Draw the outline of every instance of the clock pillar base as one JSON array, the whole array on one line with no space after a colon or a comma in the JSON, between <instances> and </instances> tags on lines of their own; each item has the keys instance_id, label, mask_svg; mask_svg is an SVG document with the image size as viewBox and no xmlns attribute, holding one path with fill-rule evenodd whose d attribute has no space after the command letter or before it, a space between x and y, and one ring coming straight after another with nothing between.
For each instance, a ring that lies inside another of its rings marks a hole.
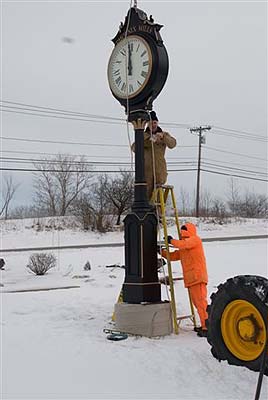
<instances>
[{"instance_id":1,"label":"clock pillar base","mask_svg":"<svg viewBox=\"0 0 268 400\"><path fill-rule=\"evenodd\" d=\"M125 333L150 337L170 335L173 331L172 318L172 314L170 302L159 302L161 303L147 304L131 304L119 303L115 304L115 329Z\"/></svg>"}]
</instances>

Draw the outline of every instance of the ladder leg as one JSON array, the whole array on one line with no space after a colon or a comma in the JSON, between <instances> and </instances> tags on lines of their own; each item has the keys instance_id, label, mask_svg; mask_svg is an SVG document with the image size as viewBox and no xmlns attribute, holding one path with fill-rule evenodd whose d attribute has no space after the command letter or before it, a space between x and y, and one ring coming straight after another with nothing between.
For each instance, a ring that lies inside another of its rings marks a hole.
<instances>
[{"instance_id":1,"label":"ladder leg","mask_svg":"<svg viewBox=\"0 0 268 400\"><path fill-rule=\"evenodd\" d=\"M172 204L175 216L175 220L177 229L178 237L181 238L180 229L179 218L177 210L176 201L173 188L172 187L171 192ZM192 320L195 328L197 325L196 320L195 313L189 289L188 290L188 294L190 307L192 318Z\"/></svg>"},{"instance_id":2,"label":"ladder leg","mask_svg":"<svg viewBox=\"0 0 268 400\"><path fill-rule=\"evenodd\" d=\"M191 297L189 289L188 288L188 293L190 306L192 317L193 322L195 329L197 326L195 314L194 308Z\"/></svg>"},{"instance_id":3,"label":"ladder leg","mask_svg":"<svg viewBox=\"0 0 268 400\"><path fill-rule=\"evenodd\" d=\"M179 219L177 210L175 197L174 192L174 191L172 188L171 191L172 204L175 216L175 219L177 230L179 240L181 238L180 229Z\"/></svg>"},{"instance_id":4,"label":"ladder leg","mask_svg":"<svg viewBox=\"0 0 268 400\"><path fill-rule=\"evenodd\" d=\"M122 303L123 301L123 292L122 287L118 296L116 304L117 303ZM114 311L111 318L114 323L115 320L115 311Z\"/></svg>"},{"instance_id":5,"label":"ladder leg","mask_svg":"<svg viewBox=\"0 0 268 400\"><path fill-rule=\"evenodd\" d=\"M165 207L164 197L162 188L160 188L159 193L161 207L162 217L163 230L164 230L165 245L167 250L167 259L168 271L170 287L171 299L171 306L172 310L173 320L174 333L178 335L178 326L177 319L176 304L175 299L174 286L172 276L172 271L169 253L169 247L167 237L168 236L166 220Z\"/></svg>"}]
</instances>

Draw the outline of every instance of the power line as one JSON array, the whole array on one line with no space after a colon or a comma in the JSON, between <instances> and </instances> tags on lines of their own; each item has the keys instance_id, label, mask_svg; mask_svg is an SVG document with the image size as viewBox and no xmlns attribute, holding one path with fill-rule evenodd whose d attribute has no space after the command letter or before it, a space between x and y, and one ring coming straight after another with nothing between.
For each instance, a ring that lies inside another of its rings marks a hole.
<instances>
[{"instance_id":1,"label":"power line","mask_svg":"<svg viewBox=\"0 0 268 400\"><path fill-rule=\"evenodd\" d=\"M127 145L114 144L96 143L83 142L63 141L42 140L40 139L24 139L13 137L8 137L2 136L2 139L13 141L33 142L40 143L46 143L61 144L76 145L91 146L110 147L130 147Z\"/></svg>"},{"instance_id":2,"label":"power line","mask_svg":"<svg viewBox=\"0 0 268 400\"><path fill-rule=\"evenodd\" d=\"M16 107L3 104L1 106L5 108L17 109L25 111L25 110L37 112L41 112L49 114L57 114L70 116L74 116L92 118L101 120L116 121L121 123L122 125L126 120L122 118L111 117L109 116L92 114L73 111L61 109L50 107L38 106L30 104L17 102L5 101L3 99L0 103L3 103L15 105L19 105L21 107ZM177 127L182 128L189 128L190 126L189 124L181 123L166 122L162 122L161 124L167 126ZM86 120L91 121L90 118ZM79 120L83 120L80 117Z\"/></svg>"},{"instance_id":3,"label":"power line","mask_svg":"<svg viewBox=\"0 0 268 400\"><path fill-rule=\"evenodd\" d=\"M74 117L75 116L79 117L78 120L84 121L97 122L103 122L102 120L113 121L121 124L125 123L126 119L122 118L108 116L106 115L94 114L58 108L51 107L47 107L20 102L16 102L4 100L0 100L1 107L12 109L14 109L46 113L50 115L56 114ZM212 125L213 129L231 133L236 133L245 137L246 136L250 138L263 139L267 140L266 136L254 133L241 130L222 127L216 125ZM188 123L166 122L162 121L161 124L167 126L173 127L184 128L188 129L193 125ZM102 121L93 121L93 119L101 120ZM82 119L80 117L85 117L87 119ZM21 106L19 107L13 107L16 106ZM71 119L70 117L66 119Z\"/></svg>"},{"instance_id":4,"label":"power line","mask_svg":"<svg viewBox=\"0 0 268 400\"><path fill-rule=\"evenodd\" d=\"M212 173L212 174L228 176L236 177L252 180L257 181L268 182L268 180L260 179L251 177L247 177L239 175L233 174L229 174L221 172L217 172L208 170L202 168L201 170L204 172Z\"/></svg>"},{"instance_id":5,"label":"power line","mask_svg":"<svg viewBox=\"0 0 268 400\"><path fill-rule=\"evenodd\" d=\"M212 163L204 162L203 164L207 165L208 166L212 166L216 168L219 168L227 170L234 170L243 172L256 174L259 175L263 175L267 176L267 173L260 172L256 171L248 170L243 169L234 167L228 167L221 165Z\"/></svg>"},{"instance_id":6,"label":"power line","mask_svg":"<svg viewBox=\"0 0 268 400\"><path fill-rule=\"evenodd\" d=\"M221 127L215 126L213 124L212 128L214 129L218 129L222 131L237 133L247 136L251 136L249 137L255 136L259 138L262 138L267 139L266 136L262 135L256 135L256 133L247 132L240 130L233 129Z\"/></svg>"},{"instance_id":7,"label":"power line","mask_svg":"<svg viewBox=\"0 0 268 400\"><path fill-rule=\"evenodd\" d=\"M51 169L53 170L47 169L39 169L19 168L7 168L1 167L0 170L5 171L13 171L20 172L18 171L25 172L66 172L75 173L79 172L88 173L118 173L122 172L119 170L115 170L111 171L112 170L103 171L105 170L100 171L92 170L81 170L83 171L75 170L59 170ZM197 169L190 169L186 168L188 169L178 169L168 170L168 172L181 172L194 171ZM133 171L128 171L133 173L135 172Z\"/></svg>"},{"instance_id":8,"label":"power line","mask_svg":"<svg viewBox=\"0 0 268 400\"><path fill-rule=\"evenodd\" d=\"M223 133L217 132L214 131L214 134L217 135L233 137L239 139L249 140L253 141L262 142L267 142L267 141L266 137L265 139L257 136L252 136L252 137L240 135L241 134L234 134L226 132Z\"/></svg>"},{"instance_id":9,"label":"power line","mask_svg":"<svg viewBox=\"0 0 268 400\"><path fill-rule=\"evenodd\" d=\"M3 109L1 109L1 111L18 114L29 115L41 117L46 117L59 119L70 120L75 120L85 122L104 123L116 125L123 125L123 123L119 122L112 121L106 120L89 119L85 118L64 117L59 116L50 114L49 115L45 114L34 113L22 111L18 111Z\"/></svg>"},{"instance_id":10,"label":"power line","mask_svg":"<svg viewBox=\"0 0 268 400\"><path fill-rule=\"evenodd\" d=\"M256 181L268 182L268 180L250 177L244 176L243 175L231 174L221 172L217 172L205 169L202 168L201 171L217 175L229 176L234 177ZM25 172L68 172L62 170L40 170L24 168L2 168L1 166L0 171L6 171ZM79 171L81 172L89 173L93 174L110 173L119 173L122 171L118 170L106 170L98 171L94 170L90 170L88 171ZM193 172L197 170L198 169L190 169L186 168L188 169L178 169L168 170L168 172ZM75 173L80 172L76 170L70 170L69 172L73 172ZM133 171L129 171L133 173L135 172Z\"/></svg>"},{"instance_id":11,"label":"power line","mask_svg":"<svg viewBox=\"0 0 268 400\"><path fill-rule=\"evenodd\" d=\"M260 160L265 161L266 161L268 160L263 158L252 156L251 156L239 153L232 152L218 149L213 147L207 146L206 145L205 149L209 149L220 152L228 154L239 155L239 156L248 158Z\"/></svg>"},{"instance_id":12,"label":"power line","mask_svg":"<svg viewBox=\"0 0 268 400\"><path fill-rule=\"evenodd\" d=\"M65 160L59 160L39 159L35 159L37 158L30 159L14 157L0 157L0 160L3 160L3 162L11 163L11 162L16 164L17 163L27 164L31 163L42 164L63 164ZM92 165L127 165L131 165L131 162L121 162L115 161L117 162L109 161L85 161L67 160L68 165L83 165L87 164ZM172 165L192 164L196 163L193 159L192 161L182 161L172 162L168 164Z\"/></svg>"},{"instance_id":13,"label":"power line","mask_svg":"<svg viewBox=\"0 0 268 400\"><path fill-rule=\"evenodd\" d=\"M129 156L122 156L120 155L116 156L102 155L104 156L96 155L75 154L71 153L60 153L63 155L78 157L93 158L100 158L121 159L125 158L129 159ZM28 154L40 155L53 156L57 156L60 154L58 153L36 152L23 151L17 150L1 150L1 153L5 153ZM255 159L268 162L266 161L268 160L260 158L244 155L240 153L238 153L230 152L218 149L208 146L205 147L207 148L216 151L225 153L229 153L235 155L240 155L244 157L249 158ZM220 160L216 160L204 157L203 160L205 160L217 162L226 162L226 160L224 161ZM247 165L231 161L232 166L233 165L237 165L249 167ZM175 157L169 156L168 155L167 160L177 160L179 156ZM191 157L181 157L180 155L179 160L186 159L191 159ZM186 148L188 147L195 148L198 146L181 146L180 147ZM261 168L259 167L255 166L252 168Z\"/></svg>"},{"instance_id":14,"label":"power line","mask_svg":"<svg viewBox=\"0 0 268 400\"><path fill-rule=\"evenodd\" d=\"M37 159L35 158L31 159L27 158L11 157L0 157L1 161L6 163L25 164L32 164L34 163L42 165L42 164L47 165L55 165L63 163L61 160L41 159ZM96 161L84 161L68 160L68 165L101 165L112 166L117 165L126 166L130 166L131 164L130 162ZM204 162L204 165L212 167L219 169L239 171L251 174L260 175L267 175L267 173L256 171L243 169L224 165L207 162ZM195 160L191 160L189 161L182 161L168 162L168 166L185 165L190 164L193 166L197 165Z\"/></svg>"},{"instance_id":15,"label":"power line","mask_svg":"<svg viewBox=\"0 0 268 400\"><path fill-rule=\"evenodd\" d=\"M23 106L29 107L33 109L42 110L54 111L54 112L66 115L78 115L90 118L105 119L125 122L124 118L119 118L101 115L91 114L73 111L69 110L65 110L56 108L49 107L39 106L23 103L7 101L2 100L4 101L0 101L0 102L5 103ZM3 106L6 107L10 107L8 106Z\"/></svg>"},{"instance_id":16,"label":"power line","mask_svg":"<svg viewBox=\"0 0 268 400\"><path fill-rule=\"evenodd\" d=\"M122 147L129 148L129 145L112 144L100 143L79 142L65 141L54 141L50 140L32 139L25 139L13 137L10 137L2 136L1 139L13 141L35 142L40 143L46 143L61 144L65 144L91 146L110 147ZM182 148L193 147L197 147L195 146L179 146Z\"/></svg>"},{"instance_id":17,"label":"power line","mask_svg":"<svg viewBox=\"0 0 268 400\"><path fill-rule=\"evenodd\" d=\"M129 160L129 157L125 156L109 156L103 155L105 156L92 155L78 154L60 153L63 156L71 157L90 158L113 159L111 160L125 159ZM1 153L8 153L29 154L47 156L52 156L56 157L60 154L58 153L33 152L23 151L14 151L2 150ZM167 161L168 165L179 164L183 163L182 160L187 160L194 163L197 161L191 157L167 157ZM0 157L0 159L5 160L22 160L31 162L35 161L38 162L42 161L47 162L60 162L52 159L42 159L44 160L33 158L6 157ZM228 166L230 167L234 165L249 167L265 171L268 169L258 166L251 166L244 164L233 162L228 162ZM217 160L204 157L203 160L206 162L223 163L227 162L222 160ZM73 162L78 163L85 163L85 161L74 160ZM225 168L226 168L226 164L222 165L216 164ZM87 163L95 163L92 160ZM132 164L129 161L124 164ZM169 160L176 160L174 162ZM107 163L109 162L105 160Z\"/></svg>"}]
</instances>

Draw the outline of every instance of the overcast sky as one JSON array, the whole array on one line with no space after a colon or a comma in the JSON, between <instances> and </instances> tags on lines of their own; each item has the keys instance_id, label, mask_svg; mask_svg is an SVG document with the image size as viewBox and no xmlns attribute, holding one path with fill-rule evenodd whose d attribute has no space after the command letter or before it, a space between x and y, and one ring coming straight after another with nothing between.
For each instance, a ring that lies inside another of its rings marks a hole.
<instances>
[{"instance_id":1,"label":"overcast sky","mask_svg":"<svg viewBox=\"0 0 268 400\"><path fill-rule=\"evenodd\" d=\"M206 124L236 131L213 129L206 134L206 143L201 151L208 170L218 172L267 179L263 174L267 171L267 66L267 3L255 1L195 1L138 1L138 7L154 17L155 21L164 25L161 33L169 55L170 69L167 82L153 106L164 128L177 138L178 148L167 151L167 158L170 162L181 161L196 161L198 139L185 128L164 126L164 122L186 124L193 127ZM113 47L111 40L117 32L120 21L124 20L130 4L129 0L123 1L68 2L64 1L26 2L2 1L2 100L91 114L124 118L124 110L111 94L107 80L107 63ZM2 157L30 158L34 155L20 152L33 152L37 158L45 157L41 153L67 152L73 154L85 154L91 161L131 161L128 147L109 147L16 141L11 138L128 145L128 140L126 124L113 125L88 121L69 120L21 114L7 111L23 111L4 107L2 114ZM202 172L201 186L218 195L226 195L230 177ZM169 182L175 186L178 195L181 185L193 192L196 184L196 172L169 172ZM14 180L21 183L16 203L30 202L32 173L28 172L13 172ZM267 192L267 183L258 181L236 178L237 185L241 188L263 193ZM31 164L15 164L14 160L1 164L6 168L32 168ZM170 164L170 169L178 169L183 167ZM9 103L1 103L5 106L22 107ZM215 168L215 163L228 169ZM256 171L255 175L240 171Z\"/></svg>"}]
</instances>

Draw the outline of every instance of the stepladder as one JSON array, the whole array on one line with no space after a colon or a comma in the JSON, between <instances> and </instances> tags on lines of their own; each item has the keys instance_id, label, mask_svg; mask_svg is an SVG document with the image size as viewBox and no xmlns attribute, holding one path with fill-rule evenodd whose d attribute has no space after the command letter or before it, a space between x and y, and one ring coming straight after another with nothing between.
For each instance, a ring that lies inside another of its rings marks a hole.
<instances>
[{"instance_id":1,"label":"stepladder","mask_svg":"<svg viewBox=\"0 0 268 400\"><path fill-rule=\"evenodd\" d=\"M166 250L167 268L168 272L168 276L161 279L160 280L161 283L165 283L169 287L173 324L174 333L178 334L180 324L183 320L187 319L191 320L195 328L197 327L195 314L194 309L189 290L187 288L190 310L189 314L184 315L178 315L177 310L175 294L174 282L179 281L183 282L183 276L174 278L173 275L170 257L170 247L168 241L168 230L166 213L167 209L167 204L170 198L170 204L172 209L176 227L177 233L178 238L180 238L180 228L179 217L177 209L175 195L173 186L169 185L158 185L153 192L151 200L155 205L157 211L158 219L162 226L164 238L164 246Z\"/></svg>"}]
</instances>

